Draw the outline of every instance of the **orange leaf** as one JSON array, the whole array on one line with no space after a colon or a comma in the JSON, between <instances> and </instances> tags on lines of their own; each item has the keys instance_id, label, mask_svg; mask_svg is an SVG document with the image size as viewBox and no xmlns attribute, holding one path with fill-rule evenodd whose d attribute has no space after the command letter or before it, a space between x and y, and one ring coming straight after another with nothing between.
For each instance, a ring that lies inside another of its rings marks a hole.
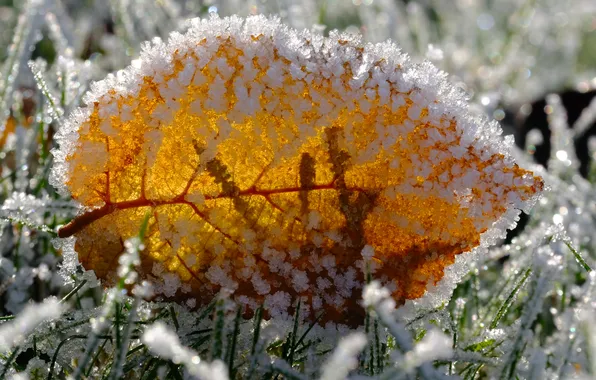
<instances>
[{"instance_id":1,"label":"orange leaf","mask_svg":"<svg viewBox=\"0 0 596 380\"><path fill-rule=\"evenodd\" d=\"M85 207L85 211L58 232L63 237L76 235L76 249L84 266L112 283L124 240L136 235L145 214L151 213L140 273L142 278L151 279L165 299L196 300L197 305L208 303L222 286L233 290L235 299L246 306L249 313L265 301L271 316L287 315L299 295L310 318L324 308L326 320L356 325L362 321L364 311L359 305L364 279L363 250L370 259L374 277L389 285L398 303L423 296L429 284L436 284L457 255L479 246L483 234L510 209L529 207L542 188L541 180L514 164L493 123L471 117L463 100L431 64L414 65L392 44L364 45L357 37L334 33L328 38L288 29L277 21L262 17L196 20L187 35L173 34L168 43L147 44L141 57L125 70L97 84L87 98L88 108L77 111L60 133L61 148L57 153L53 179Z\"/></svg>"}]
</instances>

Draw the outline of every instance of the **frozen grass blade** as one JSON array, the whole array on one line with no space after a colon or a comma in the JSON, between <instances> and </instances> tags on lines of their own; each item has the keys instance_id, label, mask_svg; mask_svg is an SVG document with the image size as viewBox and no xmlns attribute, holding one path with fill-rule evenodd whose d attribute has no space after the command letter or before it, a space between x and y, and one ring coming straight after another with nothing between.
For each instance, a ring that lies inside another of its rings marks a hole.
<instances>
[{"instance_id":1,"label":"frozen grass blade","mask_svg":"<svg viewBox=\"0 0 596 380\"><path fill-rule=\"evenodd\" d=\"M13 364L13 362L19 353L21 348L17 347L16 347L5 360L3 365L2 372L0 372L0 380L4 380L9 369Z\"/></svg>"},{"instance_id":2,"label":"frozen grass blade","mask_svg":"<svg viewBox=\"0 0 596 380\"><path fill-rule=\"evenodd\" d=\"M523 274L518 282L501 305L495 316L491 322L489 326L490 329L495 329L498 325L501 320L507 313L514 301L520 290L525 284L532 272L531 268L527 268L523 273Z\"/></svg>"},{"instance_id":3,"label":"frozen grass blade","mask_svg":"<svg viewBox=\"0 0 596 380\"><path fill-rule=\"evenodd\" d=\"M263 306L261 305L256 311L253 319L254 329L252 337L252 341L250 355L250 360L249 367L247 371L247 379L252 379L257 367L258 357L262 349L262 345L260 343L261 323L263 319Z\"/></svg>"},{"instance_id":4,"label":"frozen grass blade","mask_svg":"<svg viewBox=\"0 0 596 380\"><path fill-rule=\"evenodd\" d=\"M254 331L252 340L251 355L255 355L260 336L261 323L263 316L263 308L262 306L257 309L257 310L254 317Z\"/></svg>"},{"instance_id":5,"label":"frozen grass blade","mask_svg":"<svg viewBox=\"0 0 596 380\"><path fill-rule=\"evenodd\" d=\"M118 379L122 377L122 368L126 359L130 342L130 339L139 302L139 298L135 297L130 308L126 323L120 337L120 343L115 347L114 356L114 361L112 364L112 368L108 379Z\"/></svg>"},{"instance_id":6,"label":"frozen grass blade","mask_svg":"<svg viewBox=\"0 0 596 380\"><path fill-rule=\"evenodd\" d=\"M32 72L38 87L48 103L51 111L50 113L52 117L57 123L58 125L62 125L61 119L64 114L64 110L63 110L57 97L53 94L53 90L49 89L47 82L44 77L44 73L46 69L47 63L41 59L36 61L29 61L28 64Z\"/></svg>"},{"instance_id":7,"label":"frozen grass blade","mask_svg":"<svg viewBox=\"0 0 596 380\"><path fill-rule=\"evenodd\" d=\"M38 13L43 6L43 2L39 0L29 0L24 2L21 14L15 29L12 43L8 49L8 56L2 68L0 80L0 132L4 132L5 125L10 112L12 92L14 84L19 74L20 66L25 55L29 53L29 47L31 42L32 36L36 33Z\"/></svg>"},{"instance_id":8,"label":"frozen grass blade","mask_svg":"<svg viewBox=\"0 0 596 380\"><path fill-rule=\"evenodd\" d=\"M295 310L294 317L293 327L292 331L288 337L284 346L282 357L291 367L293 365L294 359L295 351L297 347L296 343L299 325L300 313L301 301L302 300L298 299Z\"/></svg>"},{"instance_id":9,"label":"frozen grass blade","mask_svg":"<svg viewBox=\"0 0 596 380\"><path fill-rule=\"evenodd\" d=\"M548 291L552 285L550 278L553 272L560 269L557 261L552 255L552 251L546 247L538 251L534 260L534 266L537 267L534 273L533 284L526 301L523 305L518 334L517 334L504 362L503 369L500 375L500 379L510 379L514 377L517 366L527 345L527 341L533 334L531 327L541 311L544 300L544 296Z\"/></svg>"},{"instance_id":10,"label":"frozen grass blade","mask_svg":"<svg viewBox=\"0 0 596 380\"><path fill-rule=\"evenodd\" d=\"M236 355L236 347L240 330L240 324L242 317L242 308L238 305L236 315L234 321L234 328L230 337L229 338L228 350L226 355L227 359L228 373L230 374L230 378L234 380L235 376L234 362Z\"/></svg>"},{"instance_id":11,"label":"frozen grass blade","mask_svg":"<svg viewBox=\"0 0 596 380\"><path fill-rule=\"evenodd\" d=\"M50 12L45 15L45 19L48 26L49 34L56 49L57 55L65 57L72 54L72 51L69 50L69 45L67 40L59 23L55 14Z\"/></svg>"},{"instance_id":12,"label":"frozen grass blade","mask_svg":"<svg viewBox=\"0 0 596 380\"><path fill-rule=\"evenodd\" d=\"M53 298L48 298L42 303L37 305L33 304L29 305L11 321L0 325L0 353L5 353L10 351L13 347L22 343L30 332L34 330L41 322L52 320L58 317L64 312L65 308L60 302Z\"/></svg>"},{"instance_id":13,"label":"frozen grass blade","mask_svg":"<svg viewBox=\"0 0 596 380\"><path fill-rule=\"evenodd\" d=\"M592 271L592 269L585 260L579 251L576 250L571 243L567 240L564 241L565 244L573 254L576 260L585 271L590 272Z\"/></svg>"},{"instance_id":14,"label":"frozen grass blade","mask_svg":"<svg viewBox=\"0 0 596 380\"><path fill-rule=\"evenodd\" d=\"M85 339L89 338L85 335L72 335L62 340L57 346L53 356L52 357L51 363L49 369L47 380L52 380L54 373L54 368L59 354L62 347L71 340L76 339Z\"/></svg>"},{"instance_id":15,"label":"frozen grass blade","mask_svg":"<svg viewBox=\"0 0 596 380\"><path fill-rule=\"evenodd\" d=\"M219 359L223 359L223 341L225 326L225 298L221 294L215 305L214 325L211 340L211 360Z\"/></svg>"}]
</instances>

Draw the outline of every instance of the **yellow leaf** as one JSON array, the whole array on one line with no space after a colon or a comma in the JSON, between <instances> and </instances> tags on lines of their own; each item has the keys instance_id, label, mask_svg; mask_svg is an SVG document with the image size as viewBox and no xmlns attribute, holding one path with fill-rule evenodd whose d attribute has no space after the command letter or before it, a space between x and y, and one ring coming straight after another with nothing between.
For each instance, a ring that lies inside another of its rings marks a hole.
<instances>
[{"instance_id":1,"label":"yellow leaf","mask_svg":"<svg viewBox=\"0 0 596 380\"><path fill-rule=\"evenodd\" d=\"M141 57L127 69L98 83L87 97L88 107L73 114L60 136L61 148L56 154L54 180L86 209L58 233L63 237L74 236L82 265L112 283L124 240L136 235L146 213L151 212L140 271L141 277L152 281L165 298L207 304L222 286L234 290L234 298L246 306L247 315L265 301L271 316L286 315L301 296L309 319L325 309L324 321L361 324L364 312L360 305L365 260L369 260L374 277L390 287L398 303L423 296L429 284L437 284L457 255L479 246L482 235L492 227L509 209L529 207L542 188L542 180L514 164L493 123L471 117L460 95L447 84L443 74L429 64L414 65L392 44L363 44L358 37L334 33L328 38L292 30L275 21L263 17L195 20L188 34L173 34L167 44L158 41L146 46Z\"/></svg>"}]
</instances>

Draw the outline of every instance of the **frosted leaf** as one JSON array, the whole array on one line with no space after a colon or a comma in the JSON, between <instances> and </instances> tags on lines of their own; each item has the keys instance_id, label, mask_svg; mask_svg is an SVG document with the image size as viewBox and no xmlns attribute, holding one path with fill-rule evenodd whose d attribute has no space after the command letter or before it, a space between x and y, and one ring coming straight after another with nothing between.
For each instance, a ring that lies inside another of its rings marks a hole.
<instances>
[{"instance_id":1,"label":"frosted leaf","mask_svg":"<svg viewBox=\"0 0 596 380\"><path fill-rule=\"evenodd\" d=\"M220 18L193 20L187 34L173 33L167 42L157 40L144 45L140 58L127 68L94 84L86 99L88 107L74 112L60 129L51 182L83 205L82 213L58 232L61 237L76 236L84 267L95 270L100 279L114 278L111 263L124 249L122 242L135 235L142 218L150 212L145 250L141 256L140 279L156 274L157 289L169 299L195 298L203 306L222 288L234 289L233 298L250 298L249 308L267 301L272 315L291 315L291 300L301 296L328 311L324 317L358 326L365 317L358 301L364 279L362 260L364 255L376 277L392 279L388 286L397 305L430 294L434 303L444 301L470 261L459 259L462 253L485 248L497 240L513 225L519 209L528 210L542 190L542 179L514 164L510 151L512 141L500 139L501 127L471 113L462 95L447 82L446 75L427 62L415 65L392 43L364 44L360 36L332 32L328 38L290 29L277 20L261 16ZM333 285L332 291L309 286L320 278ZM183 282L191 285L189 292L177 292ZM249 256L257 258L258 266L247 265ZM302 259L315 253L321 262Z\"/></svg>"}]
</instances>

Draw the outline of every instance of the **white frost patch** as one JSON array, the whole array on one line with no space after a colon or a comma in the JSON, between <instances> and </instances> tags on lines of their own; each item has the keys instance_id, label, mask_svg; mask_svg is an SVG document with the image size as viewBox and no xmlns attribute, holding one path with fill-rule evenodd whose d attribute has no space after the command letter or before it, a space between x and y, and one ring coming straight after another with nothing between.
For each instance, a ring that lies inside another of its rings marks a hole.
<instances>
[{"instance_id":1,"label":"white frost patch","mask_svg":"<svg viewBox=\"0 0 596 380\"><path fill-rule=\"evenodd\" d=\"M197 353L181 344L177 334L160 321L146 328L141 340L149 349L154 354L160 357L175 363L182 363L191 375L202 380L228 380L227 365L220 360L216 360L211 363L207 363L201 360Z\"/></svg>"},{"instance_id":2,"label":"white frost patch","mask_svg":"<svg viewBox=\"0 0 596 380\"><path fill-rule=\"evenodd\" d=\"M415 345L414 349L406 354L405 360L406 370L412 370L426 363L441 359L450 359L453 354L452 343L453 345L452 339L436 329L431 329L418 344Z\"/></svg>"},{"instance_id":3,"label":"white frost patch","mask_svg":"<svg viewBox=\"0 0 596 380\"><path fill-rule=\"evenodd\" d=\"M181 284L181 281L178 275L174 273L165 273L162 277L163 281L163 285L162 290L163 294L167 297L173 297L180 288Z\"/></svg>"},{"instance_id":4,"label":"white frost patch","mask_svg":"<svg viewBox=\"0 0 596 380\"><path fill-rule=\"evenodd\" d=\"M341 340L332 355L323 366L321 380L341 380L346 379L351 370L355 369L358 365L358 356L366 345L367 341L366 337L363 333L359 332L349 335Z\"/></svg>"},{"instance_id":5,"label":"white frost patch","mask_svg":"<svg viewBox=\"0 0 596 380\"><path fill-rule=\"evenodd\" d=\"M0 327L0 352L7 353L15 346L23 343L28 338L28 334L31 332L42 322L52 320L60 316L65 310L64 305L60 304L58 300L54 298L47 298L42 304L31 304L25 307L23 311L12 321L4 323Z\"/></svg>"}]
</instances>

